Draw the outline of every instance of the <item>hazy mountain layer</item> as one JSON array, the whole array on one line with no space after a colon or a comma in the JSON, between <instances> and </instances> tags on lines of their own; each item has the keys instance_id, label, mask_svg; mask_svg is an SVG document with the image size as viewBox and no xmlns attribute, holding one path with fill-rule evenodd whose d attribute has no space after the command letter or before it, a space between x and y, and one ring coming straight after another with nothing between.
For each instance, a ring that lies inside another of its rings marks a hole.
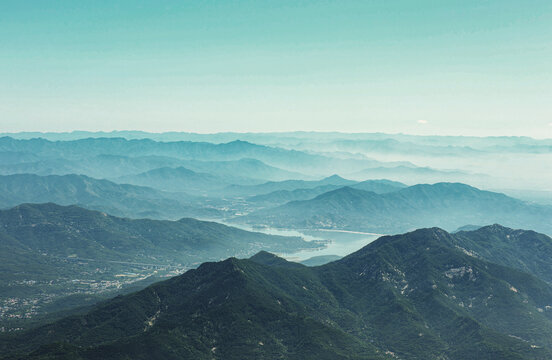
<instances>
[{"instance_id":1,"label":"hazy mountain layer","mask_svg":"<svg viewBox=\"0 0 552 360\"><path fill-rule=\"evenodd\" d=\"M107 212L114 215L138 218L165 218L174 219L184 217L212 218L221 216L221 212L215 209L201 206L197 198L183 193L176 194L162 192L151 188L124 184L117 184L110 181L95 179L80 175L48 176L40 176L29 174L16 174L18 175L0 176L0 208L8 208L23 203L35 203L52 202L62 205L70 205L74 204L88 208Z\"/></svg>"},{"instance_id":2,"label":"hazy mountain layer","mask_svg":"<svg viewBox=\"0 0 552 360\"><path fill-rule=\"evenodd\" d=\"M140 174L121 177L115 180L120 183L127 183L131 184L151 187L166 191L192 193L202 193L211 190L224 188L230 184L223 179L207 173L198 173L183 167L173 168L164 167L148 171Z\"/></svg>"},{"instance_id":3,"label":"hazy mountain layer","mask_svg":"<svg viewBox=\"0 0 552 360\"><path fill-rule=\"evenodd\" d=\"M306 186L311 186L322 182L293 182L286 181L279 184L270 183L254 187L250 187L262 192L267 190L265 189L280 186L285 189L270 192L270 193L252 196L246 199L248 202L256 205L261 205L267 207L281 205L291 201L308 200L326 192L338 189L347 184L352 188L368 191L372 191L379 194L397 191L407 186L404 184L387 180L368 180L356 183L347 181L346 184L337 185L335 184L321 185L314 187L303 188ZM289 185L299 187L293 190L285 190Z\"/></svg>"},{"instance_id":4,"label":"hazy mountain layer","mask_svg":"<svg viewBox=\"0 0 552 360\"><path fill-rule=\"evenodd\" d=\"M312 189L325 186L337 186L341 187L356 184L356 181L345 179L337 175L333 175L323 179L310 181L300 180L288 180L276 182L267 182L262 184L246 186L240 185L233 185L228 187L223 190L223 193L229 196L244 196L265 195L277 191L293 191L301 189Z\"/></svg>"},{"instance_id":5,"label":"hazy mountain layer","mask_svg":"<svg viewBox=\"0 0 552 360\"><path fill-rule=\"evenodd\" d=\"M255 184L267 181L279 181L291 178L301 179L306 176L296 172L291 172L267 165L259 160L245 158L240 160L224 161L205 161L178 159L173 157L152 155L138 156L108 155L104 154L83 158L79 160L47 157L42 159L37 155L31 153L7 151L0 154L0 174L6 175L26 173L31 173L39 175L53 175L82 174L92 177L99 178L116 179L120 177L138 174L163 167L184 167L197 172L206 172L213 175L225 178L227 182L235 184Z\"/></svg>"},{"instance_id":6,"label":"hazy mountain layer","mask_svg":"<svg viewBox=\"0 0 552 360\"><path fill-rule=\"evenodd\" d=\"M503 194L484 191L464 184L454 183L440 183L432 185L416 185L393 192L382 194L345 187L322 194L311 200L296 201L274 208L262 210L234 220L283 228L318 229L342 229L380 233L387 233L410 230L418 227L437 226L452 230L466 224L481 223L502 223L512 227L530 226L539 231L552 234L552 207L535 205L511 198Z\"/></svg>"},{"instance_id":7,"label":"hazy mountain layer","mask_svg":"<svg viewBox=\"0 0 552 360\"><path fill-rule=\"evenodd\" d=\"M204 142L179 141L173 142L159 142L148 139L128 140L121 138L90 138L77 140L52 142L44 139L17 140L9 137L1 137L0 142L0 152L23 152L39 154L43 160L65 159L71 161L78 161L101 155L142 157L149 156L157 156L173 158L181 160L222 161L237 161L245 158L258 160L270 166L280 168L284 170L310 175L326 174L330 168L335 172L349 172L353 169L384 166L384 162L368 159L341 159L299 151L250 143L238 140L226 143L216 144Z\"/></svg>"},{"instance_id":8,"label":"hazy mountain layer","mask_svg":"<svg viewBox=\"0 0 552 360\"><path fill-rule=\"evenodd\" d=\"M138 131L89 132L84 131L75 131L68 133L52 133L34 132L6 133L2 135L8 136L19 139L28 139L40 137L50 140L75 140L96 137L120 137L128 139L153 139L157 141L204 141L218 143L228 142L240 139L256 143L272 145L278 144L289 146L313 143L327 146L333 142L344 145L370 146L370 144L389 144L388 147L397 144L405 148L399 150L404 152L414 150L408 145L413 144L418 146L423 145L441 150L445 149L453 150L457 147L461 150L464 146L468 151L475 149L482 151L486 149L490 150L497 149L501 151L510 148L512 153L534 148L547 148L547 151L551 151L552 143L551 139L535 139L527 137L499 136L485 137L463 136L437 136L398 134L372 133L315 132L301 132L255 133L226 133L206 134L179 132L154 133ZM374 147L376 151L380 147Z\"/></svg>"}]
</instances>

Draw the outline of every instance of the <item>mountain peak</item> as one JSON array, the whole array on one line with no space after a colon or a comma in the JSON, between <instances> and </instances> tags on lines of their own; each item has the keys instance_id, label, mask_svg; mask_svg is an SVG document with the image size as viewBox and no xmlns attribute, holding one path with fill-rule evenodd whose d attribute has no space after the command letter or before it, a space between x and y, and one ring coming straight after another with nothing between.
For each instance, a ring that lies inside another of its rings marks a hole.
<instances>
[{"instance_id":1,"label":"mountain peak","mask_svg":"<svg viewBox=\"0 0 552 360\"><path fill-rule=\"evenodd\" d=\"M420 189L445 190L462 190L481 191L481 190L469 185L463 183L455 182L440 182L432 184L419 184L408 187L403 190L413 189L411 190Z\"/></svg>"},{"instance_id":2,"label":"mountain peak","mask_svg":"<svg viewBox=\"0 0 552 360\"><path fill-rule=\"evenodd\" d=\"M220 145L234 147L242 147L259 146L259 145L246 141L238 139L225 143L220 144Z\"/></svg>"},{"instance_id":3,"label":"mountain peak","mask_svg":"<svg viewBox=\"0 0 552 360\"><path fill-rule=\"evenodd\" d=\"M256 263L269 266L290 267L302 267L302 265L298 263L290 262L271 253L266 251L261 251L248 259Z\"/></svg>"},{"instance_id":4,"label":"mountain peak","mask_svg":"<svg viewBox=\"0 0 552 360\"><path fill-rule=\"evenodd\" d=\"M432 244L439 245L451 246L451 234L441 228L435 227L430 228L423 228L402 234L383 236L339 261L348 261L348 259L361 258L366 256L370 256L374 253L385 247L391 247L397 249L401 248L400 252L404 255L408 252L418 252L421 247L425 247Z\"/></svg>"},{"instance_id":5,"label":"mountain peak","mask_svg":"<svg viewBox=\"0 0 552 360\"><path fill-rule=\"evenodd\" d=\"M327 177L321 180L345 180L345 179L337 174L333 174L333 175Z\"/></svg>"},{"instance_id":6,"label":"mountain peak","mask_svg":"<svg viewBox=\"0 0 552 360\"><path fill-rule=\"evenodd\" d=\"M321 199L337 197L341 200L345 200L350 197L354 197L358 199L367 196L365 195L369 195L380 196L373 192L354 188L350 186L344 186L337 189L329 191L318 196L314 199Z\"/></svg>"},{"instance_id":7,"label":"mountain peak","mask_svg":"<svg viewBox=\"0 0 552 360\"><path fill-rule=\"evenodd\" d=\"M319 182L322 184L326 184L343 185L347 185L355 183L355 182L344 178L336 174L327 177L320 180Z\"/></svg>"},{"instance_id":8,"label":"mountain peak","mask_svg":"<svg viewBox=\"0 0 552 360\"><path fill-rule=\"evenodd\" d=\"M494 232L510 232L514 231L514 229L495 223L495 224L484 226L479 229L480 230L482 230Z\"/></svg>"},{"instance_id":9,"label":"mountain peak","mask_svg":"<svg viewBox=\"0 0 552 360\"><path fill-rule=\"evenodd\" d=\"M492 234L510 234L521 230L517 230L501 225L502 224L494 223L496 224L482 226L472 225L466 225L459 228L455 233L471 233Z\"/></svg>"}]
</instances>

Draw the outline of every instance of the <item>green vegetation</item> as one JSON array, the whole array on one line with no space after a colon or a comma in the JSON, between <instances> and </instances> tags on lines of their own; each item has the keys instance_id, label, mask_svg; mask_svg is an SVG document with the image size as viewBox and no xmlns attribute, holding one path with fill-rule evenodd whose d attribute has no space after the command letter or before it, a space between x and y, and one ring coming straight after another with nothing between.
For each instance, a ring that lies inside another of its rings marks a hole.
<instances>
[{"instance_id":1,"label":"green vegetation","mask_svg":"<svg viewBox=\"0 0 552 360\"><path fill-rule=\"evenodd\" d=\"M121 296L99 304L86 314L76 315L21 333L2 338L0 348L6 359L49 359L53 358L102 359L386 359L549 359L552 354L552 286L533 275L486 260L458 244L468 245L468 238L474 240L483 233L452 235L435 227L400 235L383 237L343 259L319 267L310 267L290 263L264 251L247 260L230 259L216 263L204 263L200 267L132 294ZM488 242L509 242L511 230L495 226L486 230L496 233ZM550 243L550 238L535 234L542 241Z\"/></svg>"},{"instance_id":2,"label":"green vegetation","mask_svg":"<svg viewBox=\"0 0 552 360\"><path fill-rule=\"evenodd\" d=\"M216 223L186 218L176 221L120 218L74 206L62 206L50 204L24 204L8 210L0 211L0 326L3 330L29 326L26 320L35 320L53 312L61 311L77 306L90 305L98 300L121 292L142 288L163 277L177 275L205 261L221 260L230 256L246 257L264 249L278 252L289 249L300 249L320 247L321 243L304 241L297 237L276 236L250 232Z\"/></svg>"},{"instance_id":3,"label":"green vegetation","mask_svg":"<svg viewBox=\"0 0 552 360\"><path fill-rule=\"evenodd\" d=\"M549 236L528 230L516 230L497 225L486 226L472 231L460 231L455 234L456 246L462 249L470 249L470 254L498 264L509 266L534 275L552 284L552 240Z\"/></svg>"}]
</instances>

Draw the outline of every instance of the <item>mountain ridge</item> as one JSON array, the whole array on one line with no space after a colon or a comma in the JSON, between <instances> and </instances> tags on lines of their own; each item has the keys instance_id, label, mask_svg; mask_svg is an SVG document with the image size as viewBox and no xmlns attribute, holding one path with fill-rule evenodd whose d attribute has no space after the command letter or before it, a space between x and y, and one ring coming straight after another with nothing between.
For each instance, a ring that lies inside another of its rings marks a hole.
<instances>
[{"instance_id":1,"label":"mountain ridge","mask_svg":"<svg viewBox=\"0 0 552 360\"><path fill-rule=\"evenodd\" d=\"M359 251L331 263L313 268L300 265L288 265L286 261L268 253L259 253L249 260L232 258L216 263L206 263L177 277L153 285L139 292L107 301L88 313L38 328L0 342L0 349L32 359L44 359L53 354L73 354L87 360L103 356L107 359L142 358L252 359L261 357L299 359L373 359L412 358L545 359L551 356L552 320L545 305L552 301L552 287L534 276L466 254L455 246L455 235L438 228L427 228L404 234L382 237Z\"/></svg>"},{"instance_id":2,"label":"mountain ridge","mask_svg":"<svg viewBox=\"0 0 552 360\"><path fill-rule=\"evenodd\" d=\"M96 179L83 175L51 175L43 176L32 174L15 174L13 175L0 175L0 208L8 208L23 203L31 203L52 202L67 205L77 204L95 210L101 210L121 216L165 218L174 218L186 216L207 217L205 218L220 216L220 212L215 209L204 208L196 204L196 197L184 193L173 194L146 187L127 184L117 184L111 181L102 179Z\"/></svg>"},{"instance_id":3,"label":"mountain ridge","mask_svg":"<svg viewBox=\"0 0 552 360\"><path fill-rule=\"evenodd\" d=\"M527 203L507 196L503 194L486 191L461 183L437 183L432 185L426 184L417 185L382 194L348 187L343 187L321 194L310 200L294 201L272 208L258 210L242 217L237 217L232 221L261 224L278 228L321 229L336 229L385 233L408 231L415 228L437 226L451 230L470 223L503 223L512 227L523 227L524 223L539 231L552 234L552 207Z\"/></svg>"}]
</instances>

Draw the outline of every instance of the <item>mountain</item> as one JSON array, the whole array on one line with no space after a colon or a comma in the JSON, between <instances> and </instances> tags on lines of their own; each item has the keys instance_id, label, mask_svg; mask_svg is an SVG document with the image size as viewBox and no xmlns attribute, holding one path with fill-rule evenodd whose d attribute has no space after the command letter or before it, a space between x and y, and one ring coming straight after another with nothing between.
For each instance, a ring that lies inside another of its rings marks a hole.
<instances>
[{"instance_id":1,"label":"mountain","mask_svg":"<svg viewBox=\"0 0 552 360\"><path fill-rule=\"evenodd\" d=\"M212 218L221 215L218 210L203 207L197 203L197 199L189 195L183 194L171 194L155 190L151 188L124 184L118 184L105 180L100 180L81 175L59 175L41 176L30 174L18 174L16 175L0 176L0 208L9 208L22 203L31 202L35 203L52 202L62 205L78 205L91 209L104 211L114 215L138 218L166 218L173 219L188 216L206 218Z\"/></svg>"},{"instance_id":2,"label":"mountain","mask_svg":"<svg viewBox=\"0 0 552 360\"><path fill-rule=\"evenodd\" d=\"M349 186L352 188L361 190L374 192L378 194L390 193L408 187L404 184L396 181L394 181L383 179L379 179L377 180L366 180Z\"/></svg>"},{"instance_id":3,"label":"mountain","mask_svg":"<svg viewBox=\"0 0 552 360\"><path fill-rule=\"evenodd\" d=\"M460 170L448 170L436 169L428 167L414 167L413 166L384 166L372 167L346 174L348 176L353 179L372 178L379 178L392 179L403 182L414 183L440 182L447 181L467 181L471 182L475 181L482 182L488 180L489 176L482 174L474 174Z\"/></svg>"},{"instance_id":4,"label":"mountain","mask_svg":"<svg viewBox=\"0 0 552 360\"><path fill-rule=\"evenodd\" d=\"M271 253L265 251L261 251L248 259L252 261L260 264L275 267L296 268L300 268L304 265L294 262L290 262Z\"/></svg>"},{"instance_id":5,"label":"mountain","mask_svg":"<svg viewBox=\"0 0 552 360\"><path fill-rule=\"evenodd\" d=\"M7 359L47 359L51 358L106 359L278 359L549 359L552 355L552 317L549 306L552 302L552 287L535 276L470 255L456 246L457 237L436 227L400 235L383 237L341 260L317 267L309 267L289 263L270 254L262 253L246 260L230 259L216 263L205 263L198 268L130 295L121 296L100 304L84 315L77 315L21 333L0 338L0 350Z\"/></svg>"},{"instance_id":6,"label":"mountain","mask_svg":"<svg viewBox=\"0 0 552 360\"><path fill-rule=\"evenodd\" d=\"M472 231L462 231L455 233L456 245L461 249L470 249L470 255L482 258L495 263L515 268L534 275L547 282L552 284L552 250L552 239L546 235L527 230L516 230L502 226L496 225L485 226Z\"/></svg>"},{"instance_id":7,"label":"mountain","mask_svg":"<svg viewBox=\"0 0 552 360\"><path fill-rule=\"evenodd\" d=\"M326 264L330 262L338 260L342 258L341 256L335 255L320 255L318 256L314 256L308 259L301 261L300 263L307 266L318 266Z\"/></svg>"},{"instance_id":8,"label":"mountain","mask_svg":"<svg viewBox=\"0 0 552 360\"><path fill-rule=\"evenodd\" d=\"M126 183L150 187L165 191L191 193L204 193L210 190L223 188L230 185L220 178L206 173L197 173L183 167L172 168L168 167L163 167L139 174L121 177L115 180L119 183Z\"/></svg>"},{"instance_id":9,"label":"mountain","mask_svg":"<svg viewBox=\"0 0 552 360\"><path fill-rule=\"evenodd\" d=\"M247 202L258 206L271 207L284 204L291 201L308 200L326 192L340 188L340 185L324 185L311 188L300 188L292 190L277 190L269 193L251 196L247 198Z\"/></svg>"},{"instance_id":10,"label":"mountain","mask_svg":"<svg viewBox=\"0 0 552 360\"><path fill-rule=\"evenodd\" d=\"M175 132L155 133L139 131L122 131L100 132L74 131L63 133L32 132L4 133L0 135L7 136L17 139L45 138L52 141L110 137L130 139L153 139L157 141L204 141L217 143L233 141L239 139L261 144L273 145L277 144L305 148L311 150L326 150L335 148L340 150L357 151L379 151L383 148L388 152L392 151L403 153L418 152L421 148L423 153L428 154L424 147L434 150L435 155L440 155L445 150L445 155L449 155L448 151L455 151L464 149L468 151L478 150L483 151L519 152L529 149L537 148L550 151L552 144L551 139L536 139L528 137L510 136L477 137L465 136L447 136L374 133L313 132L298 131L294 132L262 133L233 133L229 132L205 134L181 132Z\"/></svg>"},{"instance_id":11,"label":"mountain","mask_svg":"<svg viewBox=\"0 0 552 360\"><path fill-rule=\"evenodd\" d=\"M203 172L229 179L229 183L240 184L244 183L244 179L256 179L258 183L268 181L281 181L289 179L301 179L306 176L297 172L292 172L268 165L261 161L251 158L242 158L242 159L230 161L213 161L181 160L182 166L197 172Z\"/></svg>"},{"instance_id":12,"label":"mountain","mask_svg":"<svg viewBox=\"0 0 552 360\"><path fill-rule=\"evenodd\" d=\"M0 165L6 165L22 163L33 162L38 160L39 158L38 156L32 153L28 152L6 151L2 151L0 154Z\"/></svg>"},{"instance_id":13,"label":"mountain","mask_svg":"<svg viewBox=\"0 0 552 360\"><path fill-rule=\"evenodd\" d=\"M548 172L541 172L542 164L550 160L551 143L549 139L538 140L525 137L484 137L420 136L381 134L353 134L304 132L282 133L230 133L208 134L176 133L156 134L124 131L111 133L43 133L11 134L0 139L0 153L27 153L40 157L33 163L15 163L2 165L0 160L0 174L33 173L42 175L76 173L98 178L111 178L148 171L154 168L183 166L191 170L221 176L226 175L211 172L204 168L194 168L191 164L161 162L152 167L132 170L132 163L125 165L121 174L112 166L114 173L105 172L99 173L103 166L96 168L86 160L103 155L138 158L155 157L191 161L238 161L242 159L254 159L281 170L305 175L289 176L257 179L267 181L280 181L286 178L305 179L321 177L333 172L352 179L383 178L401 181L409 184L448 181L458 181L496 189L510 189L547 191L551 180ZM455 161L451 169L450 159Z\"/></svg>"},{"instance_id":14,"label":"mountain","mask_svg":"<svg viewBox=\"0 0 552 360\"><path fill-rule=\"evenodd\" d=\"M511 198L503 194L485 191L461 183L438 183L431 185L416 185L393 192L382 194L345 187L322 194L311 200L289 202L278 207L260 210L245 216L234 219L234 221L266 225L279 228L338 229L383 233L406 231L421 227L436 226L452 230L469 223L500 223L513 227L530 226L538 231L552 234L552 207L536 205Z\"/></svg>"},{"instance_id":15,"label":"mountain","mask_svg":"<svg viewBox=\"0 0 552 360\"><path fill-rule=\"evenodd\" d=\"M215 144L204 142L181 141L173 142L159 142L148 139L128 140L121 138L90 138L67 141L51 141L40 138L24 140L18 140L8 137L1 137L0 142L0 151L25 151L41 155L42 158L62 158L72 160L102 155L131 156L164 156L179 159L220 160L238 160L252 154L257 153L264 156L274 153L274 155L290 153L291 151L262 146L243 141L234 141L222 144Z\"/></svg>"},{"instance_id":16,"label":"mountain","mask_svg":"<svg viewBox=\"0 0 552 360\"><path fill-rule=\"evenodd\" d=\"M196 172L208 173L226 179L228 183L245 185L262 183L268 181L279 181L292 178L300 179L306 177L300 173L286 171L266 164L258 160L245 158L237 160L225 161L210 161L188 160L165 156L152 155L138 156L130 156L103 154L82 158L77 161L60 158L41 158L37 155L26 152L8 152L0 152L0 174L6 175L26 173L31 173L39 175L52 175L81 174L96 178L102 178L114 180L121 177L138 174L164 167L169 167L173 168L184 167Z\"/></svg>"},{"instance_id":17,"label":"mountain","mask_svg":"<svg viewBox=\"0 0 552 360\"><path fill-rule=\"evenodd\" d=\"M189 263L206 259L218 259L230 256L245 255L264 249L278 251L320 247L317 243L307 242L298 237L289 237L250 232L213 222L201 221L189 218L183 218L177 221L123 218L112 216L102 212L88 210L75 206L64 206L48 203L46 204L23 204L8 210L0 211L0 232L10 238L12 244L16 244L21 248L37 253L60 257L93 258L100 260L118 260L157 263Z\"/></svg>"},{"instance_id":18,"label":"mountain","mask_svg":"<svg viewBox=\"0 0 552 360\"><path fill-rule=\"evenodd\" d=\"M54 175L81 174L96 178L116 178L124 175L141 173L152 169L167 166L180 166L180 160L175 158L159 156L148 156L134 157L118 155L101 154L77 159L69 159L63 158L63 154L58 157L47 156L42 154L34 156L37 158L34 162L21 162L0 166L0 173L5 175L27 173L31 173L39 175Z\"/></svg>"},{"instance_id":19,"label":"mountain","mask_svg":"<svg viewBox=\"0 0 552 360\"><path fill-rule=\"evenodd\" d=\"M472 231L480 229L480 228L484 226L478 225L469 224L460 227L453 232L456 233L462 231Z\"/></svg>"},{"instance_id":20,"label":"mountain","mask_svg":"<svg viewBox=\"0 0 552 360\"><path fill-rule=\"evenodd\" d=\"M43 176L48 175L62 175L76 173L86 173L81 171L81 167L78 161L63 159L41 159L37 161L29 162L22 162L3 164L0 165L0 175L27 174L34 174Z\"/></svg>"},{"instance_id":21,"label":"mountain","mask_svg":"<svg viewBox=\"0 0 552 360\"><path fill-rule=\"evenodd\" d=\"M319 180L310 181L302 180L289 180L274 182L275 181L267 182L262 184L246 186L240 185L233 185L229 186L223 190L223 193L229 196L247 196L264 195L279 191L285 191L292 192L299 189L313 189L323 187L328 188L331 186L337 186L339 187L356 184L358 182L342 178L336 174ZM284 196L294 196L285 194Z\"/></svg>"},{"instance_id":22,"label":"mountain","mask_svg":"<svg viewBox=\"0 0 552 360\"><path fill-rule=\"evenodd\" d=\"M88 210L75 206L64 206L48 203L46 204L23 204L8 210L0 211L0 227L3 233L10 236L26 248L56 256L67 256L86 257L110 260L139 260L153 262L162 260L179 261L196 257L202 253L212 259L255 252L260 247L275 251L280 251L291 248L307 248L316 246L297 237L276 236L250 232L213 222L201 221L189 218L183 218L177 221L121 218L94 211Z\"/></svg>"},{"instance_id":23,"label":"mountain","mask_svg":"<svg viewBox=\"0 0 552 360\"><path fill-rule=\"evenodd\" d=\"M323 193L341 188L344 185L322 185L311 188L299 188L292 190L279 190L264 194L252 196L246 199L248 202L256 205L267 206L265 207L281 205L291 201L309 200ZM386 180L367 180L359 183L347 184L352 188L368 191L372 191L378 194L396 191L406 187L404 184L397 182ZM299 186L305 186L305 183L300 183Z\"/></svg>"},{"instance_id":24,"label":"mountain","mask_svg":"<svg viewBox=\"0 0 552 360\"><path fill-rule=\"evenodd\" d=\"M51 141L40 138L21 140L8 137L0 137L0 152L27 152L40 155L42 160L63 159L67 161L82 161L96 156L105 155L130 157L158 156L173 158L181 160L208 161L237 161L243 159L254 159L262 162L267 165L286 171L314 176L319 176L327 173L329 168L341 173L351 172L355 169L382 166L387 164L373 159L342 159L272 146L260 145L245 141L237 140L219 144L205 142L179 141L162 142L149 139L137 139L129 140L122 138L89 138L64 141Z\"/></svg>"},{"instance_id":25,"label":"mountain","mask_svg":"<svg viewBox=\"0 0 552 360\"><path fill-rule=\"evenodd\" d=\"M0 303L4 304L0 312L0 321L19 316L32 318L41 313L52 300L70 296L92 296L108 291L115 291L124 286L155 277L178 274L205 261L219 260L231 256L249 256L263 249L278 252L321 247L318 242L307 242L298 237L284 237L246 231L216 223L184 218L177 221L120 218L74 206L63 206L49 204L25 204L0 212ZM6 303L9 299L18 299L14 302Z\"/></svg>"}]
</instances>

